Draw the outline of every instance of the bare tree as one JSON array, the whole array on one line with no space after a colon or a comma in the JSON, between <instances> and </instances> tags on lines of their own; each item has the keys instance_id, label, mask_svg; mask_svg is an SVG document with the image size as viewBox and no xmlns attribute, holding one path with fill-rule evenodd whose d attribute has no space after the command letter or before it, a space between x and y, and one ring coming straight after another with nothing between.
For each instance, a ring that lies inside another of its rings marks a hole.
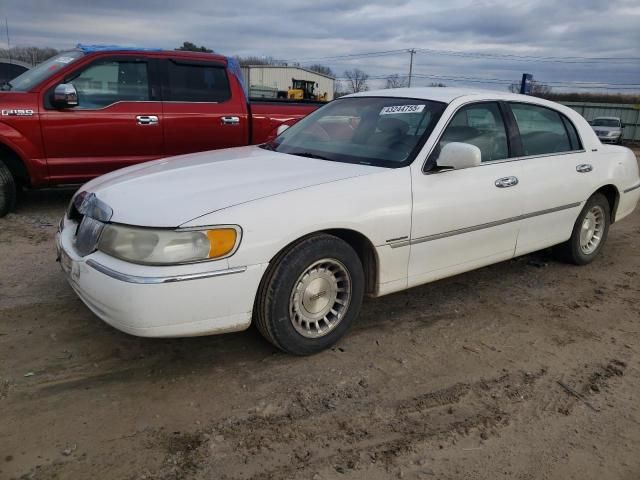
<instances>
[{"instance_id":1,"label":"bare tree","mask_svg":"<svg viewBox=\"0 0 640 480\"><path fill-rule=\"evenodd\" d=\"M325 75L336 78L335 77L335 75L331 68L327 66L320 64L314 64L307 67L308 69L319 73Z\"/></svg>"},{"instance_id":2,"label":"bare tree","mask_svg":"<svg viewBox=\"0 0 640 480\"><path fill-rule=\"evenodd\" d=\"M545 96L550 94L552 90L550 86L536 81L532 81L530 92L530 95L535 96ZM520 93L521 83L513 83L509 85L508 90L513 93Z\"/></svg>"},{"instance_id":3,"label":"bare tree","mask_svg":"<svg viewBox=\"0 0 640 480\"><path fill-rule=\"evenodd\" d=\"M408 81L406 77L402 77L397 74L393 74L386 78L386 87L384 87L388 89L393 88L403 88L408 86Z\"/></svg>"},{"instance_id":4,"label":"bare tree","mask_svg":"<svg viewBox=\"0 0 640 480\"><path fill-rule=\"evenodd\" d=\"M366 91L368 90L367 82L369 75L363 71L356 68L352 70L348 70L344 72L344 76L346 79L348 93L354 93Z\"/></svg>"},{"instance_id":5,"label":"bare tree","mask_svg":"<svg viewBox=\"0 0 640 480\"><path fill-rule=\"evenodd\" d=\"M439 82L433 82L428 85L430 87L447 87L447 85L443 83Z\"/></svg>"},{"instance_id":6,"label":"bare tree","mask_svg":"<svg viewBox=\"0 0 640 480\"><path fill-rule=\"evenodd\" d=\"M59 50L47 47L42 48L38 47L13 47L9 50L5 49L0 49L0 57L3 58L12 58L10 59L28 63L34 66L57 54Z\"/></svg>"}]
</instances>

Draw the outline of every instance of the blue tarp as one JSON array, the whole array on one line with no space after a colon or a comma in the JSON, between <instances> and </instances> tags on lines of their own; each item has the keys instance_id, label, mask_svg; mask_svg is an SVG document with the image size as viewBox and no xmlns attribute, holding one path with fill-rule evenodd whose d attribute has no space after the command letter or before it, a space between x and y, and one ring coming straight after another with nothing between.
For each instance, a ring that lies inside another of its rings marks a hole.
<instances>
[{"instance_id":1,"label":"blue tarp","mask_svg":"<svg viewBox=\"0 0 640 480\"><path fill-rule=\"evenodd\" d=\"M152 48L130 47L115 45L87 45L78 43L76 48L86 53L106 51L162 51L165 49L157 48Z\"/></svg>"}]
</instances>

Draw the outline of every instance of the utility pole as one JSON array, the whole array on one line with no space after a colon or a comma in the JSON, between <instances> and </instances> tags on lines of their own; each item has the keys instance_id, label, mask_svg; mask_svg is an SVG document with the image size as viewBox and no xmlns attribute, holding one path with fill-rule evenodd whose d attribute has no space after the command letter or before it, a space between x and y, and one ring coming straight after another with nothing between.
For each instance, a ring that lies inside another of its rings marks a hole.
<instances>
[{"instance_id":1,"label":"utility pole","mask_svg":"<svg viewBox=\"0 0 640 480\"><path fill-rule=\"evenodd\" d=\"M7 51L8 59L10 64L12 63L11 58L11 53L10 48L11 50L9 31L8 23L8 19L9 18L5 17L5 25L7 41Z\"/></svg>"},{"instance_id":2,"label":"utility pole","mask_svg":"<svg viewBox=\"0 0 640 480\"><path fill-rule=\"evenodd\" d=\"M410 54L410 63L408 81L408 87L411 87L412 77L413 61L413 57L416 52L417 51L413 48L408 51Z\"/></svg>"}]
</instances>

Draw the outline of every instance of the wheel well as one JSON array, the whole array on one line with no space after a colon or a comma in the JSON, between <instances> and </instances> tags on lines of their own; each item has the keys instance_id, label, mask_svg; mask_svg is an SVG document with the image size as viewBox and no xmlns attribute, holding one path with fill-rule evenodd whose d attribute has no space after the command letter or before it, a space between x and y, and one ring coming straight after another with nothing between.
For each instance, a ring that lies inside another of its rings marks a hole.
<instances>
[{"instance_id":1,"label":"wheel well","mask_svg":"<svg viewBox=\"0 0 640 480\"><path fill-rule=\"evenodd\" d=\"M339 238L344 241L352 247L358 255L362 263L365 277L365 294L375 294L377 281L378 265L378 260L375 248L369 239L362 234L356 231L348 229L328 229L311 233L290 243L277 253L270 261L270 267L274 265L279 259L283 255L294 246L312 236L319 234L329 234Z\"/></svg>"},{"instance_id":2,"label":"wheel well","mask_svg":"<svg viewBox=\"0 0 640 480\"><path fill-rule=\"evenodd\" d=\"M620 197L619 192L615 186L610 184L602 187L595 192L603 194L607 198L610 208L610 213L611 223L615 222L615 216L617 209Z\"/></svg>"},{"instance_id":3,"label":"wheel well","mask_svg":"<svg viewBox=\"0 0 640 480\"><path fill-rule=\"evenodd\" d=\"M0 143L0 159L4 162L11 173L18 183L25 185L30 185L29 175L26 167L19 156L12 149L5 145Z\"/></svg>"}]
</instances>

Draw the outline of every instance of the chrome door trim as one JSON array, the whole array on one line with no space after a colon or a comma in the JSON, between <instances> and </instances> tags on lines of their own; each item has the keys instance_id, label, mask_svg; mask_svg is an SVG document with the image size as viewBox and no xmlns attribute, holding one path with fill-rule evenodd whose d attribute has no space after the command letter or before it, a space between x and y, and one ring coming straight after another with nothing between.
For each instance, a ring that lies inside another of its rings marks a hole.
<instances>
[{"instance_id":1,"label":"chrome door trim","mask_svg":"<svg viewBox=\"0 0 640 480\"><path fill-rule=\"evenodd\" d=\"M390 244L391 248L395 248L422 243L476 231L494 227L543 215L554 213L565 210L578 207L583 203L581 202L576 202L565 205L530 213L495 221L468 227L416 238L402 242L398 242Z\"/></svg>"},{"instance_id":2,"label":"chrome door trim","mask_svg":"<svg viewBox=\"0 0 640 480\"><path fill-rule=\"evenodd\" d=\"M628 193L637 189L640 188L640 183L636 184L636 185L624 190L624 193Z\"/></svg>"},{"instance_id":3,"label":"chrome door trim","mask_svg":"<svg viewBox=\"0 0 640 480\"><path fill-rule=\"evenodd\" d=\"M509 177L504 177L496 180L494 184L495 184L496 187L501 188L507 188L512 187L518 185L519 181L517 177L513 176L507 176Z\"/></svg>"},{"instance_id":4,"label":"chrome door trim","mask_svg":"<svg viewBox=\"0 0 640 480\"><path fill-rule=\"evenodd\" d=\"M129 275L112 269L101 264L93 259L86 260L87 265L104 274L112 278L129 283L140 284L161 284L184 281L201 279L228 275L233 274L241 273L246 271L247 267L239 267L207 272L165 276L150 276L152 277Z\"/></svg>"},{"instance_id":5,"label":"chrome door trim","mask_svg":"<svg viewBox=\"0 0 640 480\"><path fill-rule=\"evenodd\" d=\"M157 115L137 115L136 117L136 121L138 125L156 125L160 122Z\"/></svg>"},{"instance_id":6,"label":"chrome door trim","mask_svg":"<svg viewBox=\"0 0 640 480\"><path fill-rule=\"evenodd\" d=\"M224 125L239 125L240 123L240 118L237 116L225 116L221 117L221 123Z\"/></svg>"}]
</instances>

